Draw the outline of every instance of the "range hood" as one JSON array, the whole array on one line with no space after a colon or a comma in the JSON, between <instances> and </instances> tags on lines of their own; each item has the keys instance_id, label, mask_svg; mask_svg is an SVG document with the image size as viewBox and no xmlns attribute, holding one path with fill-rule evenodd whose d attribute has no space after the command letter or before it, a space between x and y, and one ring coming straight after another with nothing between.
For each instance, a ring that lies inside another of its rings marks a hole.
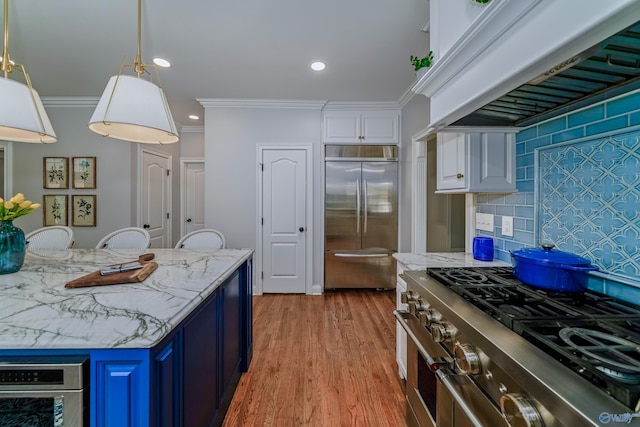
<instances>
[{"instance_id":1,"label":"range hood","mask_svg":"<svg viewBox=\"0 0 640 427\"><path fill-rule=\"evenodd\" d=\"M579 1L559 0L492 0L457 41L443 52L437 52L435 63L424 76L418 80L411 90L426 96L430 101L429 133L440 131L449 126L469 126L522 127L557 113L585 105L595 98L640 88L640 0L583 0Z\"/></svg>"},{"instance_id":2,"label":"range hood","mask_svg":"<svg viewBox=\"0 0 640 427\"><path fill-rule=\"evenodd\" d=\"M549 70L516 89L511 91L452 124L455 126L525 126L553 115L561 110L578 108L605 93L618 93L638 88L640 84L640 21L578 55L572 57Z\"/></svg>"}]
</instances>

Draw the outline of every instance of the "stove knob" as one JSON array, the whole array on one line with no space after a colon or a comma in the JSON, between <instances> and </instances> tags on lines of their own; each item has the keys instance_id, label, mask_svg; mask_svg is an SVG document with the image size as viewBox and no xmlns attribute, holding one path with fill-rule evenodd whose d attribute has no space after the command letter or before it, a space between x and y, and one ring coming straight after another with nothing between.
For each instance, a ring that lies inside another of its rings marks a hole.
<instances>
[{"instance_id":1,"label":"stove knob","mask_svg":"<svg viewBox=\"0 0 640 427\"><path fill-rule=\"evenodd\" d=\"M445 342L450 341L457 335L458 331L453 325L447 322L441 323L436 323L431 326L432 339L436 342L441 343Z\"/></svg>"},{"instance_id":2,"label":"stove knob","mask_svg":"<svg viewBox=\"0 0 640 427\"><path fill-rule=\"evenodd\" d=\"M477 375L481 373L483 368L480 355L479 354L475 347L469 344L462 344L458 343L454 345L454 355L456 364L461 373L468 375Z\"/></svg>"},{"instance_id":3,"label":"stove knob","mask_svg":"<svg viewBox=\"0 0 640 427\"><path fill-rule=\"evenodd\" d=\"M442 315L436 310L432 308L427 308L418 312L421 325L427 327L436 322L440 322L442 319Z\"/></svg>"},{"instance_id":4,"label":"stove knob","mask_svg":"<svg viewBox=\"0 0 640 427\"><path fill-rule=\"evenodd\" d=\"M404 291L406 292L401 292L400 296L401 298L401 303L406 304L419 298L419 294L417 292L411 291Z\"/></svg>"},{"instance_id":5,"label":"stove knob","mask_svg":"<svg viewBox=\"0 0 640 427\"><path fill-rule=\"evenodd\" d=\"M514 427L544 427L543 419L532 401L525 395L517 393L508 393L501 396L500 403L502 413L509 426Z\"/></svg>"}]
</instances>

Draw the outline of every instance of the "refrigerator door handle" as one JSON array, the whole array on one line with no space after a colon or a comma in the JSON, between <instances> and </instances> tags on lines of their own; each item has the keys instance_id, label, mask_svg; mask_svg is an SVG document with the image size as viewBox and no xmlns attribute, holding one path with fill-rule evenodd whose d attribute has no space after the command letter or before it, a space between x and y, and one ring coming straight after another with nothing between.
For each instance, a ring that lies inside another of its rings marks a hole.
<instances>
[{"instance_id":1,"label":"refrigerator door handle","mask_svg":"<svg viewBox=\"0 0 640 427\"><path fill-rule=\"evenodd\" d=\"M356 234L360 234L361 203L361 192L360 181L358 178L356 181L356 220L357 218L356 227Z\"/></svg>"},{"instance_id":2,"label":"refrigerator door handle","mask_svg":"<svg viewBox=\"0 0 640 427\"><path fill-rule=\"evenodd\" d=\"M367 232L368 216L368 206L367 185L367 180L363 180L363 193L364 207L363 211L364 215L363 234L365 234L365 236Z\"/></svg>"}]
</instances>

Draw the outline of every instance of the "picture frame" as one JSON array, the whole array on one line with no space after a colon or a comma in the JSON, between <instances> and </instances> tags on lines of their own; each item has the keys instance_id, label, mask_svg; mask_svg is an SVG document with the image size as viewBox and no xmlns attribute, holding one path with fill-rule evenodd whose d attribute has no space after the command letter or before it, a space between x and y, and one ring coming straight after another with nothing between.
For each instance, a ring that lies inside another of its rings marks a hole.
<instances>
[{"instance_id":1,"label":"picture frame","mask_svg":"<svg viewBox=\"0 0 640 427\"><path fill-rule=\"evenodd\" d=\"M72 157L72 188L77 189L96 189L96 157Z\"/></svg>"},{"instance_id":2,"label":"picture frame","mask_svg":"<svg viewBox=\"0 0 640 427\"><path fill-rule=\"evenodd\" d=\"M96 227L96 195L72 195L72 225L80 227Z\"/></svg>"},{"instance_id":3,"label":"picture frame","mask_svg":"<svg viewBox=\"0 0 640 427\"><path fill-rule=\"evenodd\" d=\"M43 197L43 225L47 226L59 225L68 226L68 195L64 194L45 194Z\"/></svg>"},{"instance_id":4,"label":"picture frame","mask_svg":"<svg viewBox=\"0 0 640 427\"><path fill-rule=\"evenodd\" d=\"M68 167L69 157L43 157L43 188L48 189L65 189L69 188L68 183Z\"/></svg>"}]
</instances>

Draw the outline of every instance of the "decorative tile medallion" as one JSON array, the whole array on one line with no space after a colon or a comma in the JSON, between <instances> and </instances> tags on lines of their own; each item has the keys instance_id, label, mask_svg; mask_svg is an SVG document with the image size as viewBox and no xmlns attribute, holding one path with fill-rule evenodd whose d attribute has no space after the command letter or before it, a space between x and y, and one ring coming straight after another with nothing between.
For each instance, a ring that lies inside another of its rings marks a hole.
<instances>
[{"instance_id":1,"label":"decorative tile medallion","mask_svg":"<svg viewBox=\"0 0 640 427\"><path fill-rule=\"evenodd\" d=\"M538 242L552 242L558 249L578 254L587 258L604 272L619 274L636 280L640 279L640 130L616 135L539 149L538 168Z\"/></svg>"}]
</instances>

